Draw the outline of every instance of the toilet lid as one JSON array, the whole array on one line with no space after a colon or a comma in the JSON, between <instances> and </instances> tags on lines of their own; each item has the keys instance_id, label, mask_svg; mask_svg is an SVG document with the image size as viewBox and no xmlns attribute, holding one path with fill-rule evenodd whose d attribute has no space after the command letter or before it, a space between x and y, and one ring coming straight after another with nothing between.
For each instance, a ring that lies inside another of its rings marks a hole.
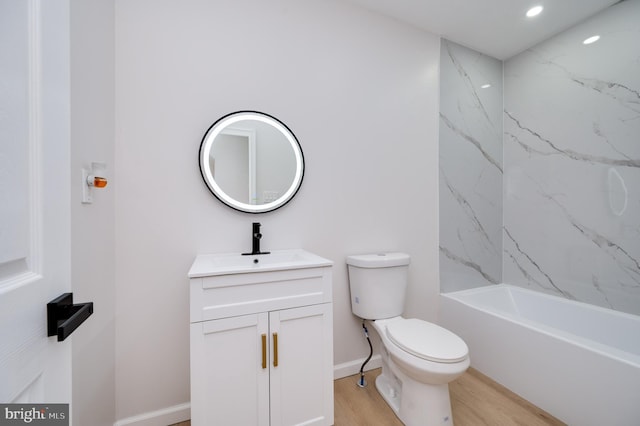
<instances>
[{"instance_id":1,"label":"toilet lid","mask_svg":"<svg viewBox=\"0 0 640 426\"><path fill-rule=\"evenodd\" d=\"M423 359L435 362L448 363L454 363L464 360L468 355L468 348L465 342L459 337L453 333L435 324L417 319L406 319L395 321L387 325L386 332L391 341L407 352Z\"/></svg>"}]
</instances>

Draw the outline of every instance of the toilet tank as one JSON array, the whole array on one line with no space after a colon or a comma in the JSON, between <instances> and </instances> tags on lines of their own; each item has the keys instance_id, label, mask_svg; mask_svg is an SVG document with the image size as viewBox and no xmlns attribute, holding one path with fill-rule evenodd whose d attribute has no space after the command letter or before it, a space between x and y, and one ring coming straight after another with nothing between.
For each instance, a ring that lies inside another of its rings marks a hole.
<instances>
[{"instance_id":1,"label":"toilet tank","mask_svg":"<svg viewBox=\"0 0 640 426\"><path fill-rule=\"evenodd\" d=\"M383 319L401 315L404 308L405 297L408 278L408 266L410 262L410 256L403 253L381 253L377 254L356 255L347 257L348 272L351 298L351 305L353 314L364 319Z\"/></svg>"}]
</instances>

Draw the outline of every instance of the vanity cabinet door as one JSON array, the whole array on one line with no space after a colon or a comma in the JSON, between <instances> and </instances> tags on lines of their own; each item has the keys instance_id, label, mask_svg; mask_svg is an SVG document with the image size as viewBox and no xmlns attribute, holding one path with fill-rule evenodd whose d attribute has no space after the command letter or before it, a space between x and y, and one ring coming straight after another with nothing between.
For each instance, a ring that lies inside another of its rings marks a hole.
<instances>
[{"instance_id":1,"label":"vanity cabinet door","mask_svg":"<svg viewBox=\"0 0 640 426\"><path fill-rule=\"evenodd\" d=\"M332 425L334 418L333 393L333 350L332 303L327 303L309 306L269 312L271 355L270 364L271 426L288 426L301 424L310 425Z\"/></svg>"},{"instance_id":2,"label":"vanity cabinet door","mask_svg":"<svg viewBox=\"0 0 640 426\"><path fill-rule=\"evenodd\" d=\"M192 425L197 426L220 425L230 426L234 425L243 426L250 425L269 426L269 366L268 361L269 347L268 312L235 317L195 323L191 323L191 409Z\"/></svg>"}]
</instances>

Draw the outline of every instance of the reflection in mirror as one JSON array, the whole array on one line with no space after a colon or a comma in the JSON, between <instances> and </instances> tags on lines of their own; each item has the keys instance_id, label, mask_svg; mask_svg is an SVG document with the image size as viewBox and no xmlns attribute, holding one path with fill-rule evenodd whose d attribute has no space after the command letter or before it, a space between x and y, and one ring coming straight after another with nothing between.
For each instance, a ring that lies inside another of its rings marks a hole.
<instances>
[{"instance_id":1,"label":"reflection in mirror","mask_svg":"<svg viewBox=\"0 0 640 426\"><path fill-rule=\"evenodd\" d=\"M286 204L297 192L301 184L304 171L304 160L301 148L295 136L288 127L274 117L256 111L241 111L224 116L213 124L204 135L200 150L200 169L204 180L211 192L222 202L237 210L252 213L260 213L274 210Z\"/></svg>"},{"instance_id":2,"label":"reflection in mirror","mask_svg":"<svg viewBox=\"0 0 640 426\"><path fill-rule=\"evenodd\" d=\"M255 204L255 129L226 128L218 135L208 158L212 176L223 191L237 201L248 204Z\"/></svg>"}]
</instances>

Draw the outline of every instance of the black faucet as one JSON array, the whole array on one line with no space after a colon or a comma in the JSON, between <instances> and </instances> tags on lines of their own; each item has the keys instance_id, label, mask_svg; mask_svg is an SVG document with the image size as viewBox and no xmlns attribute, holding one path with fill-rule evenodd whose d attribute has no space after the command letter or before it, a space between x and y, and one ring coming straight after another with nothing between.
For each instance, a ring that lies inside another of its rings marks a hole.
<instances>
[{"instance_id":1,"label":"black faucet","mask_svg":"<svg viewBox=\"0 0 640 426\"><path fill-rule=\"evenodd\" d=\"M262 252L260 249L260 240L262 237L260 230L261 224L257 222L252 223L252 253L241 253L244 255L253 255L268 254L271 252Z\"/></svg>"}]
</instances>

